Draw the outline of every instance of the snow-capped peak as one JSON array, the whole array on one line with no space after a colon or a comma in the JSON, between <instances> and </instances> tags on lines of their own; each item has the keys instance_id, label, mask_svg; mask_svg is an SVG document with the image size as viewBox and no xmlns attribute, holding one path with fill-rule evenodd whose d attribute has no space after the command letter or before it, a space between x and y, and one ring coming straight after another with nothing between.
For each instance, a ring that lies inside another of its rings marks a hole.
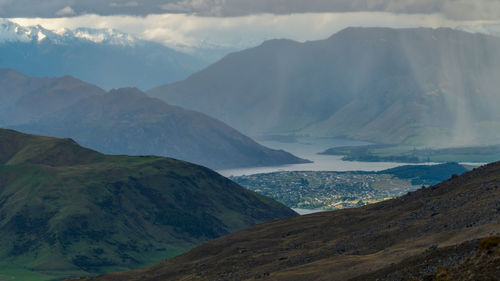
<instances>
[{"instance_id":1,"label":"snow-capped peak","mask_svg":"<svg viewBox=\"0 0 500 281\"><path fill-rule=\"evenodd\" d=\"M119 45L128 46L134 46L139 40L128 34L111 29L102 29L80 28L73 30L65 29L61 31L54 31L46 29L41 26L23 26L5 19L0 19L0 43L11 42L26 42L41 43L48 40L52 43L58 44L62 44L78 40L85 42L91 42L99 44Z\"/></svg>"},{"instance_id":2,"label":"snow-capped peak","mask_svg":"<svg viewBox=\"0 0 500 281\"><path fill-rule=\"evenodd\" d=\"M30 28L32 29L25 28L19 25L4 19L0 19L0 42L12 42L16 41L27 42L32 41L33 35L34 30L35 32L36 27ZM35 33L38 34L38 31Z\"/></svg>"},{"instance_id":3,"label":"snow-capped peak","mask_svg":"<svg viewBox=\"0 0 500 281\"><path fill-rule=\"evenodd\" d=\"M72 33L74 37L84 39L91 41L95 43L105 43L115 45L134 45L137 40L132 36L128 34L111 29L101 29L81 28L77 28Z\"/></svg>"}]
</instances>

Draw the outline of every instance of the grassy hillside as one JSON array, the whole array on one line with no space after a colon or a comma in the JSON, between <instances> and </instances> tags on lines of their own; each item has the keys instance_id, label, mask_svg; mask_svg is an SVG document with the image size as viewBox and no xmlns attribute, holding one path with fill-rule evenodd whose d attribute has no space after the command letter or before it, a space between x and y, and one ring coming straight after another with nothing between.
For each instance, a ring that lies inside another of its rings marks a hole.
<instances>
[{"instance_id":1,"label":"grassy hillside","mask_svg":"<svg viewBox=\"0 0 500 281\"><path fill-rule=\"evenodd\" d=\"M490 236L500 230L500 163L494 163L452 178L437 185L415 191L402 197L359 208L319 213L274 221L259 225L213 240L182 255L142 270L110 274L88 280L96 281L200 280L271 280L275 281L324 280L347 280L382 269L410 257L420 255L426 251L456 245L477 238ZM489 270L494 270L498 263L490 265L486 255L477 259L478 263L471 262L466 266L477 271L483 264ZM460 269L450 271L453 277L459 275ZM411 276L405 276L405 280L411 280ZM466 280L490 280L470 278ZM452 254L444 256L452 258Z\"/></svg>"},{"instance_id":2,"label":"grassy hillside","mask_svg":"<svg viewBox=\"0 0 500 281\"><path fill-rule=\"evenodd\" d=\"M81 147L70 139L58 139L26 135L9 130L0 130L0 247L0 258L5 266L0 266L0 275L12 276L16 272L31 272L53 276L78 276L141 267L181 253L203 242L257 223L282 217L293 216L294 212L277 202L249 191L206 168L169 158L153 157L108 156Z\"/></svg>"},{"instance_id":3,"label":"grassy hillside","mask_svg":"<svg viewBox=\"0 0 500 281\"><path fill-rule=\"evenodd\" d=\"M420 255L408 258L400 262L374 272L351 279L350 281L369 281L384 280L391 281L412 279L413 280L446 281L488 281L498 279L500 260L500 237L496 236L492 236L481 239L476 239L457 245L440 248L432 247Z\"/></svg>"}]
</instances>

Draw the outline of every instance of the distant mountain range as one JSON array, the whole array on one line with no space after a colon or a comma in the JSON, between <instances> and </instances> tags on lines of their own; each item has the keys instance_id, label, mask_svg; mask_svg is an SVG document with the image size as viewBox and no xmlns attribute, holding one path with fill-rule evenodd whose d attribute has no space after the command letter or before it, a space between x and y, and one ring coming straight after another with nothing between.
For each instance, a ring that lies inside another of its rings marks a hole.
<instances>
[{"instance_id":1,"label":"distant mountain range","mask_svg":"<svg viewBox=\"0 0 500 281\"><path fill-rule=\"evenodd\" d=\"M298 217L282 219L258 225L208 242L184 254L144 269L103 275L89 280L96 281L211 280L266 280L281 281L322 280L336 281L353 280L468 280L497 280L500 257L500 232L500 163L492 163L459 176L455 175L440 184L415 191L399 198L359 208L319 213Z\"/></svg>"},{"instance_id":2,"label":"distant mountain range","mask_svg":"<svg viewBox=\"0 0 500 281\"><path fill-rule=\"evenodd\" d=\"M2 69L0 73L0 98L3 102L0 106L0 126L7 127L31 133L61 137L71 137L83 145L104 153L138 155L151 155L168 156L206 166L215 169L242 167L276 165L308 162L281 150L272 150L261 145L223 123L215 119L200 113L169 105L157 99L151 98L136 88L119 89L107 92L95 86L68 76L57 78L42 78L30 77L9 69Z\"/></svg>"},{"instance_id":3,"label":"distant mountain range","mask_svg":"<svg viewBox=\"0 0 500 281\"><path fill-rule=\"evenodd\" d=\"M430 146L449 146L490 144L497 143L500 136L500 111L496 108L500 101L499 89L500 65L500 38L481 34L474 34L446 28L432 29L347 28L324 40L301 43L288 40L270 40L255 48L231 54L216 63L184 80L151 90L149 94L173 104L200 111L217 118L250 135L305 135L319 137L345 137L381 143L401 143Z\"/></svg>"},{"instance_id":4,"label":"distant mountain range","mask_svg":"<svg viewBox=\"0 0 500 281\"><path fill-rule=\"evenodd\" d=\"M29 75L44 77L70 75L99 86L106 89L126 87L137 87L143 89L149 89L159 85L184 79L194 72L203 68L212 61L171 49L160 44L135 38L127 34L115 30L79 28L75 30L66 30L59 32L49 30L39 26L25 27L4 19L0 19L0 68L13 68Z\"/></svg>"},{"instance_id":5,"label":"distant mountain range","mask_svg":"<svg viewBox=\"0 0 500 281\"><path fill-rule=\"evenodd\" d=\"M70 139L60 139L23 134L10 130L0 129L0 236L0 255L3 275L11 268L20 274L24 272L37 272L53 277L86 275L148 265L178 254L203 242L260 222L296 215L293 211L281 204L243 188L207 168L168 158L152 157L108 156L82 147Z\"/></svg>"}]
</instances>

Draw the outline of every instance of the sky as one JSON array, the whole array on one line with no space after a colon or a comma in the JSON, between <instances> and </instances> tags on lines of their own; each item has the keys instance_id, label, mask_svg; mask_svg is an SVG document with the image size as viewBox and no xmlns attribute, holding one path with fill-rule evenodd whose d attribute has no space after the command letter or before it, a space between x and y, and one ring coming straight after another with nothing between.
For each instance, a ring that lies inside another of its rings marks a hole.
<instances>
[{"instance_id":1,"label":"sky","mask_svg":"<svg viewBox=\"0 0 500 281\"><path fill-rule=\"evenodd\" d=\"M495 0L299 0L137 0L0 0L0 17L7 18L23 25L34 25L39 24L48 29L57 30L66 28L73 29L79 27L102 28L110 28L131 34L139 38L159 42L178 49L217 47L244 48L257 45L266 40L276 38L285 38L301 41L323 39L348 26L417 27L454 27L467 26L500 26L500 1Z\"/></svg>"}]
</instances>

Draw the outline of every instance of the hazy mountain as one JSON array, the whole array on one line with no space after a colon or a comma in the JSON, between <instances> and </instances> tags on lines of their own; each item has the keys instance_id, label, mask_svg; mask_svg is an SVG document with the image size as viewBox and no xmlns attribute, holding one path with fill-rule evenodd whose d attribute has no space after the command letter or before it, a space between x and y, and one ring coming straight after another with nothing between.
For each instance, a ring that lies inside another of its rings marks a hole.
<instances>
[{"instance_id":1,"label":"hazy mountain","mask_svg":"<svg viewBox=\"0 0 500 281\"><path fill-rule=\"evenodd\" d=\"M171 106L157 99L152 99L135 88L114 90L104 95L93 96L82 100L64 109L30 124L22 125L13 127L28 132L63 137L72 137L83 145L106 153L117 154L144 155L158 155L167 156L199 164L215 169L275 165L306 162L284 151L274 150L264 147L218 120L197 112L185 110L175 106Z\"/></svg>"},{"instance_id":2,"label":"hazy mountain","mask_svg":"<svg viewBox=\"0 0 500 281\"><path fill-rule=\"evenodd\" d=\"M499 142L500 116L496 106L500 101L498 93L500 72L500 38L443 28L429 29L347 28L324 40L301 43L288 40L271 40L255 48L231 54L214 64L183 81L160 87L150 91L151 96L159 97L171 103L209 114L250 135L273 134L291 134L324 137L345 137L385 143L406 143L442 146Z\"/></svg>"},{"instance_id":3,"label":"hazy mountain","mask_svg":"<svg viewBox=\"0 0 500 281\"><path fill-rule=\"evenodd\" d=\"M357 280L447 280L434 278L439 266L453 266L462 264L465 268L449 269L450 276L455 276L469 268L478 271L484 270L484 275L498 273L498 255L488 250L497 251L499 240L490 239L481 244L481 250L476 258L474 253L467 253L456 258L463 246L458 246L454 249L442 248L474 239L493 235L500 230L500 163L494 163L450 179L437 185L416 191L399 198L359 208L320 213L268 222L208 242L184 254L139 271L108 274L90 280L97 281L103 280L112 281L125 280L129 281L170 280L252 280L259 279L295 281L304 280L347 280L388 267L405 272L400 262L413 256L428 255L430 259L438 254L449 252L435 262L424 260L429 267L423 267L427 272L407 267L406 275L397 275L393 278L361 278ZM415 279L412 272L419 274L432 272L431 278ZM489 279L476 279L467 274L468 278L456 280L493 280ZM475 243L471 248L480 248Z\"/></svg>"},{"instance_id":4,"label":"hazy mountain","mask_svg":"<svg viewBox=\"0 0 500 281\"><path fill-rule=\"evenodd\" d=\"M247 190L206 168L170 158L151 157L107 156L82 147L70 139L60 139L22 134L15 131L0 129L0 235L0 253L3 269L10 268L27 271L33 270L57 276L71 276L144 266L178 254L202 242L260 222L295 215L293 211L277 202Z\"/></svg>"},{"instance_id":5,"label":"hazy mountain","mask_svg":"<svg viewBox=\"0 0 500 281\"><path fill-rule=\"evenodd\" d=\"M69 76L58 78L42 78L30 77L10 69L0 69L0 126L20 124L32 121L37 120L43 116L57 111L76 102L82 98L106 93L102 89Z\"/></svg>"},{"instance_id":6,"label":"hazy mountain","mask_svg":"<svg viewBox=\"0 0 500 281\"><path fill-rule=\"evenodd\" d=\"M251 166L265 166L304 162L305 161L283 151L268 149L221 122L203 114L168 105L162 101L149 97L137 89L132 88L113 90L108 93L97 87L68 76L60 78L32 78L11 70L0 70L0 99L7 101L0 106L0 126L18 129L25 132L62 137L71 137L83 145L105 153L137 155L156 155L173 157L217 169Z\"/></svg>"},{"instance_id":7,"label":"hazy mountain","mask_svg":"<svg viewBox=\"0 0 500 281\"><path fill-rule=\"evenodd\" d=\"M70 75L107 89L132 86L147 89L186 78L190 74L209 64L205 60L168 48L160 44L135 38L127 34L113 30L80 28L75 30L66 30L59 32L48 30L40 26L24 27L9 21L0 19L0 67L7 68L13 68L29 75L42 77Z\"/></svg>"}]
</instances>

